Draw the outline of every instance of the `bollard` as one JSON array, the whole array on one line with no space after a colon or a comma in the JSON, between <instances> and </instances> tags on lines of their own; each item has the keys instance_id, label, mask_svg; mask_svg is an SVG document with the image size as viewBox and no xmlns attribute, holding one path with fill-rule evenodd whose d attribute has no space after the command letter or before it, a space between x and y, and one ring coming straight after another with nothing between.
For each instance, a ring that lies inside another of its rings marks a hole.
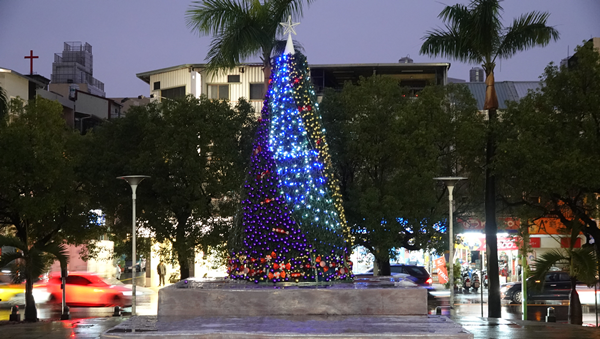
<instances>
[{"instance_id":1,"label":"bollard","mask_svg":"<svg viewBox=\"0 0 600 339\"><path fill-rule=\"evenodd\" d=\"M547 310L546 322L556 322L555 309L552 307L548 307Z\"/></svg>"},{"instance_id":2,"label":"bollard","mask_svg":"<svg viewBox=\"0 0 600 339\"><path fill-rule=\"evenodd\" d=\"M64 310L63 308L63 313L61 315L61 320L70 320L71 318L69 310L70 310L68 306L65 305Z\"/></svg>"},{"instance_id":3,"label":"bollard","mask_svg":"<svg viewBox=\"0 0 600 339\"><path fill-rule=\"evenodd\" d=\"M118 317L122 316L121 308L119 306L115 306L114 308L114 312L112 316L114 317Z\"/></svg>"},{"instance_id":4,"label":"bollard","mask_svg":"<svg viewBox=\"0 0 600 339\"><path fill-rule=\"evenodd\" d=\"M18 305L14 305L13 307L12 305L11 313L9 317L9 321L18 321L22 320L20 318L19 309Z\"/></svg>"},{"instance_id":5,"label":"bollard","mask_svg":"<svg viewBox=\"0 0 600 339\"><path fill-rule=\"evenodd\" d=\"M437 306L436 309L436 315L442 315L442 308L441 306Z\"/></svg>"}]
</instances>

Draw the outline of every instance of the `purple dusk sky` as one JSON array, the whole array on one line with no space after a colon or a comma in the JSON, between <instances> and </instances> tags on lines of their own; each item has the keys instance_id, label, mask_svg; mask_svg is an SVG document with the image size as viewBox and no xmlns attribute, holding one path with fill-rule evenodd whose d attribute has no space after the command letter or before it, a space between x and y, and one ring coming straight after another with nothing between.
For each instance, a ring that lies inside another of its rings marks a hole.
<instances>
[{"instance_id":1,"label":"purple dusk sky","mask_svg":"<svg viewBox=\"0 0 600 339\"><path fill-rule=\"evenodd\" d=\"M94 77L103 82L108 97L149 95L149 87L134 74L187 63L204 63L211 37L200 37L186 27L185 12L192 2L188 0L105 0L100 1L68 0L53 1L43 0L0 0L0 67L8 68L23 74L29 74L29 60L24 59L31 49L39 58L34 61L34 72L50 79L54 54L62 52L65 40L87 42L93 46L94 64ZM303 45L310 64L374 63L394 63L408 54L415 62L451 62L450 77L468 80L468 70L474 66L442 58L433 59L419 55L422 38L428 30L442 26L437 16L446 4L451 5L457 2L468 4L468 0L317 0L305 10L295 37ZM549 24L559 30L562 38L548 46L519 53L509 60L497 64L496 81L511 80L536 81L550 61L557 63L585 40L600 36L600 0L506 0L501 3L504 8L504 24L508 25L520 14L536 10L550 12Z\"/></svg>"}]
</instances>

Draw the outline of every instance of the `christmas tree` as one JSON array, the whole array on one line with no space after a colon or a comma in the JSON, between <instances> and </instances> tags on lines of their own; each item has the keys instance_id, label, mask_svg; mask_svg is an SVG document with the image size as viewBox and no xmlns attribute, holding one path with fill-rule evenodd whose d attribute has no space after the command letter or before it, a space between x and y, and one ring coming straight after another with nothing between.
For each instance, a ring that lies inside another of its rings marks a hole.
<instances>
[{"instance_id":1,"label":"christmas tree","mask_svg":"<svg viewBox=\"0 0 600 339\"><path fill-rule=\"evenodd\" d=\"M344 215L338 184L333 175L330 158L320 117L317 112L316 96L310 79L308 65L304 56L294 51L291 36L294 32L291 17L285 25L288 40L285 52L274 59L272 73L253 147L249 172L242 193L242 210L229 244L230 252L228 271L230 278L247 280L255 282L294 282L343 281L352 279L347 240L349 234Z\"/></svg>"}]
</instances>

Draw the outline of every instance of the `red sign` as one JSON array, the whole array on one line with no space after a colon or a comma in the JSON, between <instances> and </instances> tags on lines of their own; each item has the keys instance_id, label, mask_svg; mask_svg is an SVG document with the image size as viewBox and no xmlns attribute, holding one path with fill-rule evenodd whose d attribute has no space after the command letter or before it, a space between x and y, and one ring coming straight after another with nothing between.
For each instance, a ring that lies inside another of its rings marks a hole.
<instances>
[{"instance_id":1,"label":"red sign","mask_svg":"<svg viewBox=\"0 0 600 339\"><path fill-rule=\"evenodd\" d=\"M497 240L497 247L499 251L514 250L519 250L521 242L518 238L502 238L498 237ZM486 247L486 241L485 237L479 238L479 243L474 246L473 251L485 251ZM531 248L541 248L541 238L535 237L531 237L529 243Z\"/></svg>"},{"instance_id":2,"label":"red sign","mask_svg":"<svg viewBox=\"0 0 600 339\"><path fill-rule=\"evenodd\" d=\"M561 239L560 237L561 243L561 248L569 248L571 239L568 237L562 237ZM580 248L581 246L581 238L577 238L573 247L574 248Z\"/></svg>"},{"instance_id":3,"label":"red sign","mask_svg":"<svg viewBox=\"0 0 600 339\"><path fill-rule=\"evenodd\" d=\"M436 267L438 279L439 284L444 284L448 282L449 280L447 272L446 263L445 257L443 256L439 258L434 260L434 263Z\"/></svg>"}]
</instances>

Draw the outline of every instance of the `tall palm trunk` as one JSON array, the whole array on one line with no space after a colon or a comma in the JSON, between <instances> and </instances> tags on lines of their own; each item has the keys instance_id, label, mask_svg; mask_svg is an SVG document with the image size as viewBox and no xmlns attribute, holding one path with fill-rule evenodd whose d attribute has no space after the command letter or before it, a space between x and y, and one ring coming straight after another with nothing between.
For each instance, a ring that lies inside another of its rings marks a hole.
<instances>
[{"instance_id":1,"label":"tall palm trunk","mask_svg":"<svg viewBox=\"0 0 600 339\"><path fill-rule=\"evenodd\" d=\"M488 131L486 151L485 190L485 219L486 223L485 227L487 250L489 286L488 293L488 316L492 318L501 318L501 302L498 263L496 208L496 181L495 175L492 170L496 148L496 144L495 127L497 119L497 111L498 103L496 93L494 86L494 63L486 63L484 67L486 74L486 95L484 109L488 109Z\"/></svg>"},{"instance_id":2,"label":"tall palm trunk","mask_svg":"<svg viewBox=\"0 0 600 339\"><path fill-rule=\"evenodd\" d=\"M272 68L271 63L271 50L263 47L263 54L262 58L263 64L264 81L264 85L265 95L267 92L269 87L269 83L271 75Z\"/></svg>"},{"instance_id":3,"label":"tall palm trunk","mask_svg":"<svg viewBox=\"0 0 600 339\"><path fill-rule=\"evenodd\" d=\"M26 286L25 295L25 321L29 321L33 322L38 321L37 314L37 310L33 293L33 281L34 277L32 277L28 269L26 269L26 277L25 288ZM27 262L26 265L30 265L32 263Z\"/></svg>"},{"instance_id":4,"label":"tall palm trunk","mask_svg":"<svg viewBox=\"0 0 600 339\"><path fill-rule=\"evenodd\" d=\"M570 300L568 312L569 324L582 325L583 321L582 320L582 306L580 300L579 295L576 289L576 279L571 278L571 285Z\"/></svg>"}]
</instances>

